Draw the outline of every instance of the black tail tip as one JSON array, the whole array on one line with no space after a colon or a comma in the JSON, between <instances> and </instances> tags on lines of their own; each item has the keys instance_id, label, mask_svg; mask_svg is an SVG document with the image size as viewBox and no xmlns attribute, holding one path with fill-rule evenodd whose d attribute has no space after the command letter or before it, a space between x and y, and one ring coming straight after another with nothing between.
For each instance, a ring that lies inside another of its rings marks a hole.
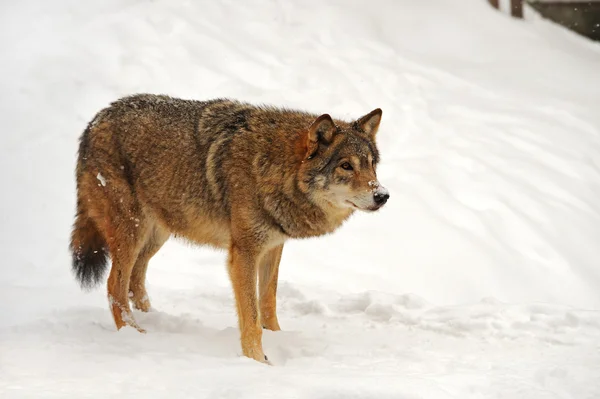
<instances>
[{"instance_id":1,"label":"black tail tip","mask_svg":"<svg viewBox=\"0 0 600 399\"><path fill-rule=\"evenodd\" d=\"M91 289L100 283L103 279L107 266L107 254L106 249L102 248L98 250L73 250L72 261L72 270L82 289Z\"/></svg>"}]
</instances>

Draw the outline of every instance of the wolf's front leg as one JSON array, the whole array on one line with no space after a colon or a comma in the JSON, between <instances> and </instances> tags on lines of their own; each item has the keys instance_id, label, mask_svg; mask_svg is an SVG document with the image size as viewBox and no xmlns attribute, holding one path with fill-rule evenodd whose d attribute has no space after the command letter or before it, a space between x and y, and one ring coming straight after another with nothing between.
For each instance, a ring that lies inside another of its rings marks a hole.
<instances>
[{"instance_id":1,"label":"wolf's front leg","mask_svg":"<svg viewBox=\"0 0 600 399\"><path fill-rule=\"evenodd\" d=\"M230 278L232 283L236 301L242 349L244 355L263 363L268 363L268 360L263 351L262 346L262 329L260 324L256 292L257 260L259 252L257 245L249 240L245 240L242 242L233 241L230 248L228 267Z\"/></svg>"},{"instance_id":2,"label":"wolf's front leg","mask_svg":"<svg viewBox=\"0 0 600 399\"><path fill-rule=\"evenodd\" d=\"M276 297L278 277L278 271L282 253L283 245L280 245L267 252L261 262L259 269L259 300L261 324L264 328L274 331L279 331L280 327L278 321L276 310Z\"/></svg>"}]
</instances>

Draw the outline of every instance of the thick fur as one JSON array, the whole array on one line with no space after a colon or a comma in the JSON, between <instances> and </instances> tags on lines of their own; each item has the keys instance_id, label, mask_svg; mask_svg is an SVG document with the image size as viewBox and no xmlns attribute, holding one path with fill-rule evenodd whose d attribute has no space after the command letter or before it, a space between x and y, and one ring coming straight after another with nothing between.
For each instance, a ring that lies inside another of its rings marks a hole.
<instances>
[{"instance_id":1,"label":"thick fur","mask_svg":"<svg viewBox=\"0 0 600 399\"><path fill-rule=\"evenodd\" d=\"M171 235L229 251L228 268L235 296L244 355L265 362L261 341L262 327L279 331L276 313L276 296L278 268L286 239L313 237L333 232L356 210L377 210L389 196L376 180L375 167L379 159L375 138L382 112L378 109L354 121L334 120L326 114L320 116L298 111L259 106L223 99L204 101L183 100L165 96L142 94L120 99L98 113L81 136L77 169L77 214L72 235L73 269L82 286L90 287L102 280L108 254L112 261L108 284L109 304L118 329L127 324L143 331L135 322L129 306L129 299L136 308L146 311L151 308L145 288L147 263Z\"/></svg>"}]
</instances>

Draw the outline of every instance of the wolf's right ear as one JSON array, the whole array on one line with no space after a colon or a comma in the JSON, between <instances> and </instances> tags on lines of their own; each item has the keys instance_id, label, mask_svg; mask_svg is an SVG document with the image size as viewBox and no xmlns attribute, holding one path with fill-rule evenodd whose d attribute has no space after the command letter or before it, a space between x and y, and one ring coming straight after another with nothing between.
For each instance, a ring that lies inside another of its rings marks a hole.
<instances>
[{"instance_id":1,"label":"wolf's right ear","mask_svg":"<svg viewBox=\"0 0 600 399\"><path fill-rule=\"evenodd\" d=\"M363 131L372 138L374 139L379 127L381 121L382 113L382 109L378 108L360 118L355 122L359 129Z\"/></svg>"},{"instance_id":2,"label":"wolf's right ear","mask_svg":"<svg viewBox=\"0 0 600 399\"><path fill-rule=\"evenodd\" d=\"M332 141L336 128L334 122L329 114L323 114L316 119L311 125L308 130L307 137L307 151L308 159L312 158L316 153L320 143L328 145Z\"/></svg>"}]
</instances>

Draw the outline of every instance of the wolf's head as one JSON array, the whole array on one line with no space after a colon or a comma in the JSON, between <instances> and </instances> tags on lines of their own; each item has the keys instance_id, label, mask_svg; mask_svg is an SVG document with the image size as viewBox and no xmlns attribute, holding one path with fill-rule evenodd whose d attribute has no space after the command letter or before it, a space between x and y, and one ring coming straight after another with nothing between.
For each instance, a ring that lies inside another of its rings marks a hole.
<instances>
[{"instance_id":1,"label":"wolf's head","mask_svg":"<svg viewBox=\"0 0 600 399\"><path fill-rule=\"evenodd\" d=\"M328 114L321 115L311 125L302 137L302 148L304 159L300 167L300 188L304 191L317 203L325 203L340 208L349 208L367 211L375 211L382 207L389 198L389 193L377 180L376 171L379 155L376 145L375 138L381 119L382 113L381 109L376 109L351 123L338 121L337 125Z\"/></svg>"}]
</instances>

